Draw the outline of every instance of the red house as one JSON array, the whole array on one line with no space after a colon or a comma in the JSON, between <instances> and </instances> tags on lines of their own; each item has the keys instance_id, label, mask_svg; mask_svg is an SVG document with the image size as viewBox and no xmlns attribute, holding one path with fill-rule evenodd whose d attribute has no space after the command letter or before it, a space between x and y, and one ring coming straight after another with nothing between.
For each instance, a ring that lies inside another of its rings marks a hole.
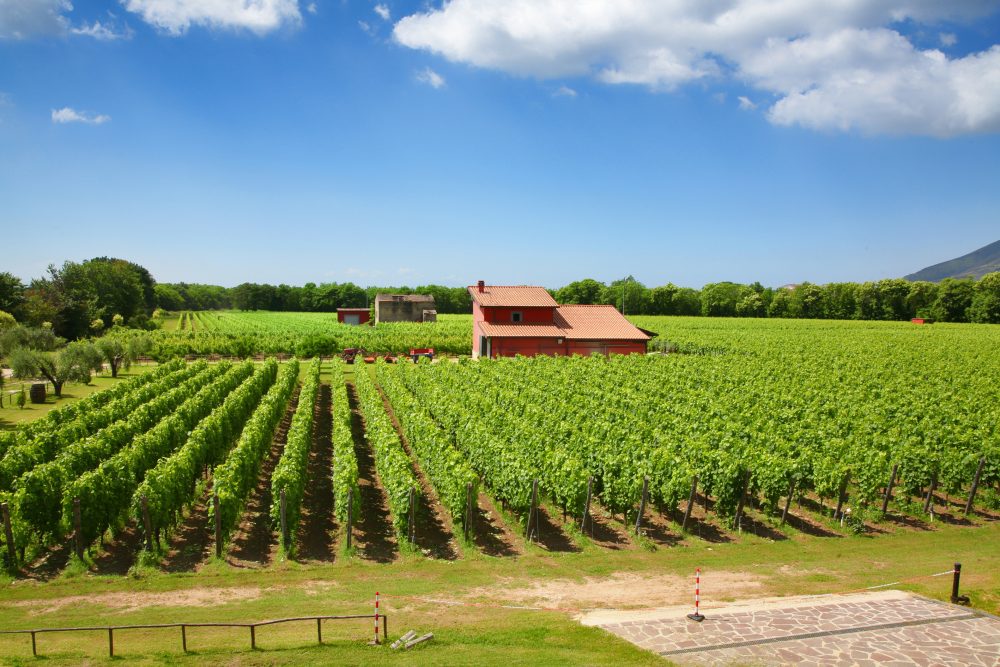
<instances>
[{"instance_id":1,"label":"red house","mask_svg":"<svg viewBox=\"0 0 1000 667\"><path fill-rule=\"evenodd\" d=\"M337 314L338 322L343 324L354 325L361 325L370 322L370 308L337 308Z\"/></svg>"},{"instance_id":2,"label":"red house","mask_svg":"<svg viewBox=\"0 0 1000 667\"><path fill-rule=\"evenodd\" d=\"M487 286L480 280L477 285L468 288L473 301L473 358L524 355L622 354L645 353L650 336L634 326L611 305L559 305L544 288L529 286Z\"/></svg>"}]
</instances>

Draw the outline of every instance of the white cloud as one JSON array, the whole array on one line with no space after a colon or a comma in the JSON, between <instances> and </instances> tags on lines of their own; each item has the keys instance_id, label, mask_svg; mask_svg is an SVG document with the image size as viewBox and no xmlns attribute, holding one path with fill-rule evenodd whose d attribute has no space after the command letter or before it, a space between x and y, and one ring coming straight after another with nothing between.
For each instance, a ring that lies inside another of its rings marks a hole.
<instances>
[{"instance_id":1,"label":"white cloud","mask_svg":"<svg viewBox=\"0 0 1000 667\"><path fill-rule=\"evenodd\" d=\"M65 107L57 110L52 110L51 115L52 122L57 124L78 123L91 124L98 125L103 124L111 120L111 116L100 114L95 114L88 112L83 112L77 111L69 107Z\"/></svg>"},{"instance_id":2,"label":"white cloud","mask_svg":"<svg viewBox=\"0 0 1000 667\"><path fill-rule=\"evenodd\" d=\"M738 96L737 101L738 99L739 107L742 110L750 111L756 109L758 105L751 100L745 96Z\"/></svg>"},{"instance_id":3,"label":"white cloud","mask_svg":"<svg viewBox=\"0 0 1000 667\"><path fill-rule=\"evenodd\" d=\"M553 96L560 97L569 97L573 98L577 97L577 91L565 85L563 85L554 91Z\"/></svg>"},{"instance_id":4,"label":"white cloud","mask_svg":"<svg viewBox=\"0 0 1000 667\"><path fill-rule=\"evenodd\" d=\"M310 2L306 7L306 11L309 13L314 15L318 13L318 9L316 3L314 2Z\"/></svg>"},{"instance_id":5,"label":"white cloud","mask_svg":"<svg viewBox=\"0 0 1000 667\"><path fill-rule=\"evenodd\" d=\"M699 80L736 81L774 95L767 117L776 124L879 133L900 132L943 136L995 130L1000 120L1000 58L994 49L950 59L936 50L921 50L895 28L899 25L934 26L945 20L960 24L998 12L995 0L711 0L627 0L582 3L572 0L448 0L437 8L405 17L396 23L393 37L403 45L436 53L450 60L540 79L587 75L608 84L637 84L665 92Z\"/></svg>"},{"instance_id":6,"label":"white cloud","mask_svg":"<svg viewBox=\"0 0 1000 667\"><path fill-rule=\"evenodd\" d=\"M429 67L425 67L424 69L417 72L416 75L416 80L422 83L424 83L436 89L440 89L446 85L445 79L435 71Z\"/></svg>"},{"instance_id":7,"label":"white cloud","mask_svg":"<svg viewBox=\"0 0 1000 667\"><path fill-rule=\"evenodd\" d=\"M63 35L67 29L69 22L63 14L72 10L72 4L67 0L0 0L0 39L26 39L37 36Z\"/></svg>"},{"instance_id":8,"label":"white cloud","mask_svg":"<svg viewBox=\"0 0 1000 667\"><path fill-rule=\"evenodd\" d=\"M302 19L297 0L120 0L126 9L141 16L144 21L172 35L184 34L192 25L211 28L234 29L244 29L259 34L265 34L286 25L299 25Z\"/></svg>"},{"instance_id":9,"label":"white cloud","mask_svg":"<svg viewBox=\"0 0 1000 667\"><path fill-rule=\"evenodd\" d=\"M953 33L939 33L939 39L941 44L946 47L950 47L956 45L958 41L957 35Z\"/></svg>"},{"instance_id":10,"label":"white cloud","mask_svg":"<svg viewBox=\"0 0 1000 667\"><path fill-rule=\"evenodd\" d=\"M358 23L359 27L368 35L373 36L376 34L375 29L367 22L359 19Z\"/></svg>"},{"instance_id":11,"label":"white cloud","mask_svg":"<svg viewBox=\"0 0 1000 667\"><path fill-rule=\"evenodd\" d=\"M387 21L391 19L391 13L389 8L384 4L376 4L374 8L375 13L384 20Z\"/></svg>"},{"instance_id":12,"label":"white cloud","mask_svg":"<svg viewBox=\"0 0 1000 667\"><path fill-rule=\"evenodd\" d=\"M84 24L79 27L70 28L69 32L76 35L88 36L101 41L111 41L121 39L131 39L133 35L133 31L127 26L120 30L116 29L113 25L95 20L93 24L89 25Z\"/></svg>"}]
</instances>

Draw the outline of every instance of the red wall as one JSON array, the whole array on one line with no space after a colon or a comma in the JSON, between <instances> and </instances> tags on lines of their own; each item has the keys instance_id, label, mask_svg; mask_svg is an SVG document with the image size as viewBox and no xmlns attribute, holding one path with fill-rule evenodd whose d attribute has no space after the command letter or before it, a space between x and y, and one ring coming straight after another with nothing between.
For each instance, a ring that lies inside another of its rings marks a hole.
<instances>
[{"instance_id":1,"label":"red wall","mask_svg":"<svg viewBox=\"0 0 1000 667\"><path fill-rule=\"evenodd\" d=\"M369 322L371 315L370 311L366 310L365 311L356 313L349 313L350 314L355 314L359 315L359 324L365 324ZM348 313L338 312L337 314L339 323L344 323L344 318Z\"/></svg>"},{"instance_id":2,"label":"red wall","mask_svg":"<svg viewBox=\"0 0 1000 667\"><path fill-rule=\"evenodd\" d=\"M565 341L561 344L557 343L555 339L543 338L492 338L492 351L494 356L514 356L518 354L525 356L535 356L539 354L545 354L554 356L578 354L584 356L592 354L646 354L646 344L642 342L612 341Z\"/></svg>"},{"instance_id":3,"label":"red wall","mask_svg":"<svg viewBox=\"0 0 1000 667\"><path fill-rule=\"evenodd\" d=\"M554 316L554 307L541 307L525 308L503 307L487 307L482 311L485 321L493 323L511 323L511 313L516 312L522 312L522 322L526 323L543 324L552 324Z\"/></svg>"}]
</instances>

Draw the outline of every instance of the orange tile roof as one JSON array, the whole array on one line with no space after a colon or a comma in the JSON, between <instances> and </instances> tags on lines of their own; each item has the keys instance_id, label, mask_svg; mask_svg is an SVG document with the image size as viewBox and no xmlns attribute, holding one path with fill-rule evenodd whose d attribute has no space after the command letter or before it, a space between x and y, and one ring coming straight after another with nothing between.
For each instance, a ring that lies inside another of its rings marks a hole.
<instances>
[{"instance_id":1,"label":"orange tile roof","mask_svg":"<svg viewBox=\"0 0 1000 667\"><path fill-rule=\"evenodd\" d=\"M575 340L616 340L645 341L651 338L631 324L613 305L562 305L555 310L554 324L564 331L564 338Z\"/></svg>"},{"instance_id":2,"label":"orange tile roof","mask_svg":"<svg viewBox=\"0 0 1000 667\"><path fill-rule=\"evenodd\" d=\"M479 292L478 286L470 286L468 289L474 301L481 306L490 307L556 307L558 304L544 288L535 286L504 286L486 285L483 292Z\"/></svg>"},{"instance_id":3,"label":"orange tile roof","mask_svg":"<svg viewBox=\"0 0 1000 667\"><path fill-rule=\"evenodd\" d=\"M478 326L483 336L492 337L518 338L522 337L531 338L565 338L565 331L553 324L511 323L504 323L500 324L487 322L479 322Z\"/></svg>"}]
</instances>

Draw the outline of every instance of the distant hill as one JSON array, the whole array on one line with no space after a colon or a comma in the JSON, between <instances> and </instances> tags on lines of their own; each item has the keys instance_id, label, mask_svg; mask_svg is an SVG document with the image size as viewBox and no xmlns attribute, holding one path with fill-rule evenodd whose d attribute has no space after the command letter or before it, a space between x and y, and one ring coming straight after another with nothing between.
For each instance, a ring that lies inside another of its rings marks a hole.
<instances>
[{"instance_id":1,"label":"distant hill","mask_svg":"<svg viewBox=\"0 0 1000 667\"><path fill-rule=\"evenodd\" d=\"M1000 241L999 240L963 256L925 268L915 273L905 276L905 280L938 282L946 278L962 278L971 277L977 279L988 273L1000 270Z\"/></svg>"}]
</instances>

